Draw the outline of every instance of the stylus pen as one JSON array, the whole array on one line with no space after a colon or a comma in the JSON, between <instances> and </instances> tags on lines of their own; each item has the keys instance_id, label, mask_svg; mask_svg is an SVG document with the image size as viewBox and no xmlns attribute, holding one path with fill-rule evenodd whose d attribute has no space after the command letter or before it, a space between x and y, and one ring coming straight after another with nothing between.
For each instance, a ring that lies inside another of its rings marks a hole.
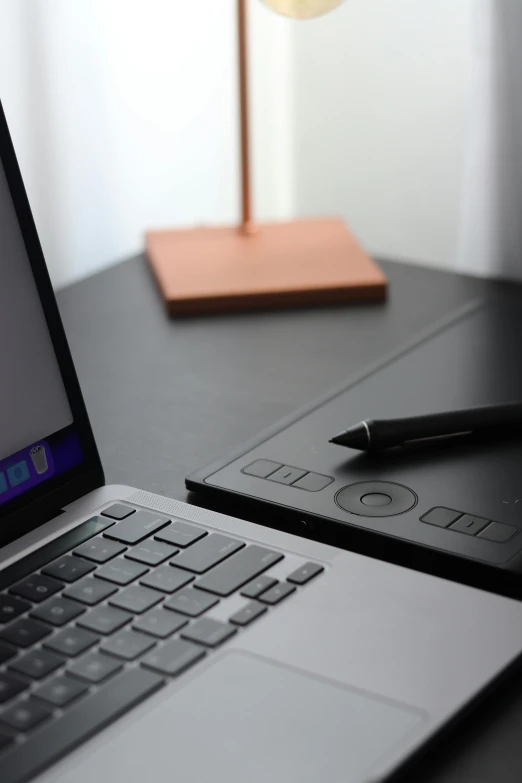
<instances>
[{"instance_id":1,"label":"stylus pen","mask_svg":"<svg viewBox=\"0 0 522 783\"><path fill-rule=\"evenodd\" d=\"M486 406L435 414L384 420L367 419L349 428L332 438L329 442L362 451L377 451L410 444L419 444L473 436L498 437L505 436L522 429L522 403L514 402L505 404Z\"/></svg>"}]
</instances>

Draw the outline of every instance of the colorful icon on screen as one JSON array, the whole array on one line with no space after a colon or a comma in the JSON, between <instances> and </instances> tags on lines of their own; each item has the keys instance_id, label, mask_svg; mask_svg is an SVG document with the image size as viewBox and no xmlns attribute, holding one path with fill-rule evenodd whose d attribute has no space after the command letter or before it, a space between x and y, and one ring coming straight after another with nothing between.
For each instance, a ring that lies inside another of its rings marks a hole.
<instances>
[{"instance_id":1,"label":"colorful icon on screen","mask_svg":"<svg viewBox=\"0 0 522 783\"><path fill-rule=\"evenodd\" d=\"M47 472L49 468L46 450L44 444L40 444L30 449L30 457L37 474L40 475Z\"/></svg>"},{"instance_id":2,"label":"colorful icon on screen","mask_svg":"<svg viewBox=\"0 0 522 783\"><path fill-rule=\"evenodd\" d=\"M22 460L7 468L7 473L11 487L15 487L29 480L30 478L30 472L26 460Z\"/></svg>"},{"instance_id":3,"label":"colorful icon on screen","mask_svg":"<svg viewBox=\"0 0 522 783\"><path fill-rule=\"evenodd\" d=\"M5 476L3 472L0 472L0 494L2 494L7 491L8 487L7 482Z\"/></svg>"}]
</instances>

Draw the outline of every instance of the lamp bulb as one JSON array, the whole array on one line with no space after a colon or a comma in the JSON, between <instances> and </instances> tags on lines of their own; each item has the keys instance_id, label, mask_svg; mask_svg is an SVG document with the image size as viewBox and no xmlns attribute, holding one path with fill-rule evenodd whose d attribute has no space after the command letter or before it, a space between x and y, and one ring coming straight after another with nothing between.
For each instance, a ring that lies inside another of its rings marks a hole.
<instances>
[{"instance_id":1,"label":"lamp bulb","mask_svg":"<svg viewBox=\"0 0 522 783\"><path fill-rule=\"evenodd\" d=\"M278 13L296 19L306 19L323 15L341 4L344 0L264 0L265 4Z\"/></svg>"}]
</instances>

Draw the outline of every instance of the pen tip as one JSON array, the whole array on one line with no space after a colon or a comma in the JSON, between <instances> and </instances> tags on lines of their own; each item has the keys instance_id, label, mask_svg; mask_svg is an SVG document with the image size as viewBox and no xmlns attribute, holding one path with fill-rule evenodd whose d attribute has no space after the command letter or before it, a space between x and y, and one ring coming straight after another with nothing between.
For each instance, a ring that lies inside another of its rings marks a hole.
<instances>
[{"instance_id":1,"label":"pen tip","mask_svg":"<svg viewBox=\"0 0 522 783\"><path fill-rule=\"evenodd\" d=\"M366 451L369 448L368 435L366 428L363 424L358 424L331 438L329 442L353 449Z\"/></svg>"},{"instance_id":2,"label":"pen tip","mask_svg":"<svg viewBox=\"0 0 522 783\"><path fill-rule=\"evenodd\" d=\"M343 445L343 441L342 436L344 433L338 434L340 435L335 436L329 440L329 442L338 445Z\"/></svg>"}]
</instances>

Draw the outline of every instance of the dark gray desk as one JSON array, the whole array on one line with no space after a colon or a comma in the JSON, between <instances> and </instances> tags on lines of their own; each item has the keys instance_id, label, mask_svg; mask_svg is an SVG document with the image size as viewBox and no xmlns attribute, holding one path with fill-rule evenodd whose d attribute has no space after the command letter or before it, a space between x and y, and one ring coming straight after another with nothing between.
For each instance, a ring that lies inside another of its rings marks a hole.
<instances>
[{"instance_id":1,"label":"dark gray desk","mask_svg":"<svg viewBox=\"0 0 522 783\"><path fill-rule=\"evenodd\" d=\"M168 321L143 259L136 258L62 290L58 298L109 483L125 483L186 501L184 476L207 463L394 348L458 306L482 295L493 283L395 263L383 263L391 285L387 304L197 318ZM522 678L499 692L463 724L418 766L408 780L426 783L518 783L522 780Z\"/></svg>"}]
</instances>

